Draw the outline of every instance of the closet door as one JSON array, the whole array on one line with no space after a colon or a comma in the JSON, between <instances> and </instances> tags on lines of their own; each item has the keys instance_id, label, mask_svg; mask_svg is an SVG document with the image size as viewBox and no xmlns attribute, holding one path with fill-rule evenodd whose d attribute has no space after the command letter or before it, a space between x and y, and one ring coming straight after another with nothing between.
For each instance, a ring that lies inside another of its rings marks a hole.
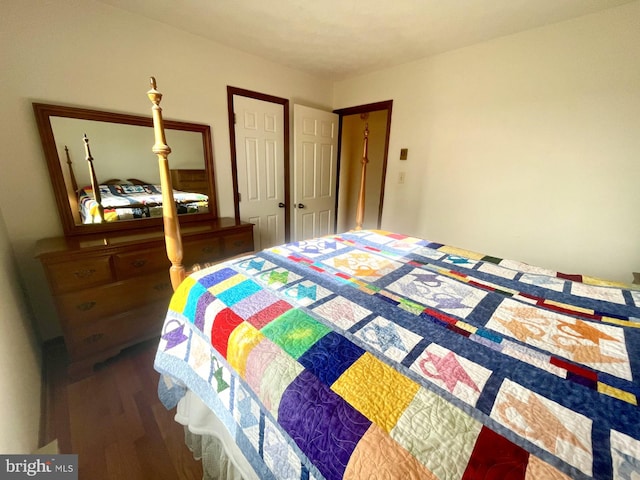
<instances>
[{"instance_id":1,"label":"closet door","mask_svg":"<svg viewBox=\"0 0 640 480\"><path fill-rule=\"evenodd\" d=\"M334 233L334 225L336 198L338 124L339 116L333 113L300 105L294 105L294 189L293 200L294 240L298 241Z\"/></svg>"},{"instance_id":2,"label":"closet door","mask_svg":"<svg viewBox=\"0 0 640 480\"><path fill-rule=\"evenodd\" d=\"M285 239L285 218L284 127L284 105L239 95L233 95L233 103L235 118L236 159L240 214L241 220L253 223L255 248L259 250L284 243Z\"/></svg>"}]
</instances>

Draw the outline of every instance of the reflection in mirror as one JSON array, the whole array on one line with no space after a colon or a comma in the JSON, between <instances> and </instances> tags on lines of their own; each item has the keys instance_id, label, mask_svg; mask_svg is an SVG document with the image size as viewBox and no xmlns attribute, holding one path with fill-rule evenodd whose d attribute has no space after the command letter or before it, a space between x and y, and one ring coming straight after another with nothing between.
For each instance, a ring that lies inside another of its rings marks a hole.
<instances>
[{"instance_id":1,"label":"reflection in mirror","mask_svg":"<svg viewBox=\"0 0 640 480\"><path fill-rule=\"evenodd\" d=\"M155 156L151 151L154 137L150 118L50 105L33 104L64 228L66 234L74 234L147 227L157 224L162 214L159 171ZM171 171L177 206L183 220L215 218L216 212L211 143L209 127L205 125L168 121L167 139L174 153L171 160ZM91 163L98 183L100 195L94 195L91 183ZM83 140L85 133L88 138L92 160L88 163Z\"/></svg>"}]
</instances>

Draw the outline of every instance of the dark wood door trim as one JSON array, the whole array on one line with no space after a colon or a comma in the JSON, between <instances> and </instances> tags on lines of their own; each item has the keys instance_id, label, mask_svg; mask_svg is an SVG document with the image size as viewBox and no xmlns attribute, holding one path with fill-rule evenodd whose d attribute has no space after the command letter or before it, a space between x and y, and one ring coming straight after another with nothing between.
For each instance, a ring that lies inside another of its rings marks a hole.
<instances>
[{"instance_id":1,"label":"dark wood door trim","mask_svg":"<svg viewBox=\"0 0 640 480\"><path fill-rule=\"evenodd\" d=\"M380 199L378 215L377 228L381 229L381 221L383 208L385 185L387 166L389 145L391 122L393 100L387 100L373 103L333 110L333 112L339 115L338 150L338 180L336 183L336 213L334 223L334 230L337 230L337 216L339 196L338 197L339 187L339 178L340 166L341 148L343 117L349 115L360 114L383 110L387 110L387 120L383 158L382 179L382 183L380 193Z\"/></svg>"}]
</instances>

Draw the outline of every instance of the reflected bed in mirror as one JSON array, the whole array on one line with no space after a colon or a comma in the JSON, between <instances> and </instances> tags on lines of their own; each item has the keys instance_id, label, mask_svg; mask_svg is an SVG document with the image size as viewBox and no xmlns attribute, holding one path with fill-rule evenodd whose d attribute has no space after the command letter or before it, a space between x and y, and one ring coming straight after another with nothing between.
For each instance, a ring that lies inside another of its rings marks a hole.
<instances>
[{"instance_id":1,"label":"reflected bed in mirror","mask_svg":"<svg viewBox=\"0 0 640 480\"><path fill-rule=\"evenodd\" d=\"M151 118L139 116L80 108L34 103L33 107L65 235L88 234L160 226L162 222L161 194L157 160L150 148L154 140ZM217 218L217 213L211 137L209 125L166 120L168 138L175 153L171 166L176 200L181 222L199 221ZM92 164L100 194L94 195L91 168ZM87 152L83 138L86 133L91 151Z\"/></svg>"}]
</instances>

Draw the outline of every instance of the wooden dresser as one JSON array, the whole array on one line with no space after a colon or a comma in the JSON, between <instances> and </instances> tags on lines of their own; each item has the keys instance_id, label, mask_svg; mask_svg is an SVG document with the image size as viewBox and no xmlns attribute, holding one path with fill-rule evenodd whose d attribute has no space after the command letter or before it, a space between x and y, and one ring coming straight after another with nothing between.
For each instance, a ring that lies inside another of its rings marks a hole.
<instances>
[{"instance_id":1,"label":"wooden dresser","mask_svg":"<svg viewBox=\"0 0 640 480\"><path fill-rule=\"evenodd\" d=\"M98 237L59 237L43 239L37 243L36 254L44 268L57 310L70 360L69 375L78 378L91 373L95 364L116 354L125 347L159 335L172 291L168 269L170 265L166 255L163 232L158 231L149 233L106 234ZM205 225L183 227L182 234L185 267L195 263L212 262L253 250L253 224L237 223L233 218L220 218Z\"/></svg>"}]
</instances>

